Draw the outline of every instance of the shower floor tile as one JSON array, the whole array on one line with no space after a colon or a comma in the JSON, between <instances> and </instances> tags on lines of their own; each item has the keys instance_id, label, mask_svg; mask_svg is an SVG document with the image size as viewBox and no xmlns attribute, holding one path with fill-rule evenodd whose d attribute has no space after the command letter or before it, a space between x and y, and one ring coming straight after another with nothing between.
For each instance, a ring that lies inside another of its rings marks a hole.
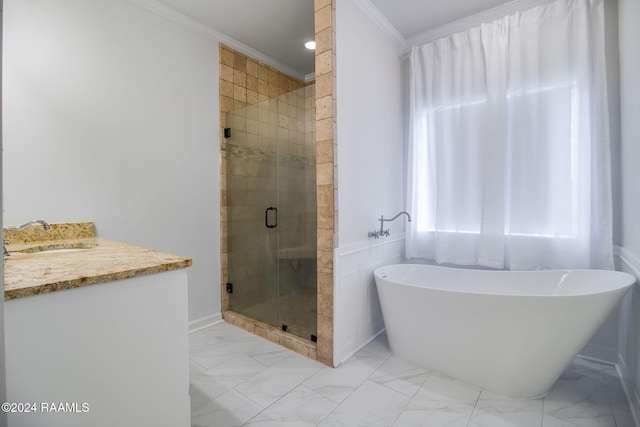
<instances>
[{"instance_id":1,"label":"shower floor tile","mask_svg":"<svg viewBox=\"0 0 640 427\"><path fill-rule=\"evenodd\" d=\"M416 367L392 355L384 333L338 368L332 369L228 324L220 323L189 335L191 347L190 357L192 416L191 427L228 426L383 426L402 427L406 426L515 427L606 427L634 427L634 422L619 379L613 367L576 358L547 395L540 399L514 399L484 390L437 373Z\"/></svg>"}]
</instances>

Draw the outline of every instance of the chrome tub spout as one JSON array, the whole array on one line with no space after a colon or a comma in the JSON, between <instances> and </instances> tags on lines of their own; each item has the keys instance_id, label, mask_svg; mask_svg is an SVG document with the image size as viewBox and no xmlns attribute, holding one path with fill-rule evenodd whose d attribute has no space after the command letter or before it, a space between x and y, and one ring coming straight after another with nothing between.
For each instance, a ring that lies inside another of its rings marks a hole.
<instances>
[{"instance_id":1,"label":"chrome tub spout","mask_svg":"<svg viewBox=\"0 0 640 427\"><path fill-rule=\"evenodd\" d=\"M393 221L399 217L400 216L404 214L408 217L408 222L411 222L411 217L409 213L405 211L402 211L392 218L390 219L384 219L382 214L380 219L379 220L381 224L379 233L381 234L385 233L384 226L384 222L389 222Z\"/></svg>"}]
</instances>

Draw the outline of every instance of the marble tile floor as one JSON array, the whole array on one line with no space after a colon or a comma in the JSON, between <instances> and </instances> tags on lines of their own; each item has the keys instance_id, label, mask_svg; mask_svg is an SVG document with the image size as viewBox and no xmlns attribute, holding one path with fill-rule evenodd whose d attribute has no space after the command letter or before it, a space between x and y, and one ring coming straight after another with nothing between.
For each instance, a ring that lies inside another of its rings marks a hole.
<instances>
[{"instance_id":1,"label":"marble tile floor","mask_svg":"<svg viewBox=\"0 0 640 427\"><path fill-rule=\"evenodd\" d=\"M508 398L412 365L392 355L385 334L381 335L338 368L332 369L226 323L220 323L190 334L190 371L191 423L193 427L256 426L375 426L548 427L634 427L634 422L614 367L576 358L545 398L532 400Z\"/></svg>"}]
</instances>

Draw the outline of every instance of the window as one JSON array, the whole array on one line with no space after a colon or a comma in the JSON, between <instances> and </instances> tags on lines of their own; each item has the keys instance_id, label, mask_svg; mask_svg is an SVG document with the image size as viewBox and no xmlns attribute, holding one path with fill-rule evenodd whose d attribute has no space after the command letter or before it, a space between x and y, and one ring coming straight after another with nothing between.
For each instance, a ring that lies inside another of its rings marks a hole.
<instances>
[{"instance_id":1,"label":"window","mask_svg":"<svg viewBox=\"0 0 640 427\"><path fill-rule=\"evenodd\" d=\"M407 256L431 259L440 262L518 269L543 268L612 268L611 217L611 191L605 73L601 26L592 20L602 20L602 2L557 1L414 48L411 55L411 122L408 167L408 207L414 219L407 235Z\"/></svg>"}]
</instances>

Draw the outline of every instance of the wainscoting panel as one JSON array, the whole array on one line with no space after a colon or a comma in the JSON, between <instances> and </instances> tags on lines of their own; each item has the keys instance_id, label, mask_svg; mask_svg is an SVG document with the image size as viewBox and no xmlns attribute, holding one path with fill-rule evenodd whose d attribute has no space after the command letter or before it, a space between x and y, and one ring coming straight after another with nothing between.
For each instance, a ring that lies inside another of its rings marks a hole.
<instances>
[{"instance_id":1,"label":"wainscoting panel","mask_svg":"<svg viewBox=\"0 0 640 427\"><path fill-rule=\"evenodd\" d=\"M617 369L623 385L636 426L640 426L640 376L640 287L638 281L631 291L627 294L622 302L620 309L619 340L619 359L617 363ZM615 247L616 263L617 269L633 275L640 281L640 259L634 253L623 247Z\"/></svg>"},{"instance_id":2,"label":"wainscoting panel","mask_svg":"<svg viewBox=\"0 0 640 427\"><path fill-rule=\"evenodd\" d=\"M342 363L372 340L384 330L384 323L374 279L373 272L377 267L404 262L404 234L396 236L368 241L363 243L337 248L335 252L334 317L334 362L336 366Z\"/></svg>"}]
</instances>

